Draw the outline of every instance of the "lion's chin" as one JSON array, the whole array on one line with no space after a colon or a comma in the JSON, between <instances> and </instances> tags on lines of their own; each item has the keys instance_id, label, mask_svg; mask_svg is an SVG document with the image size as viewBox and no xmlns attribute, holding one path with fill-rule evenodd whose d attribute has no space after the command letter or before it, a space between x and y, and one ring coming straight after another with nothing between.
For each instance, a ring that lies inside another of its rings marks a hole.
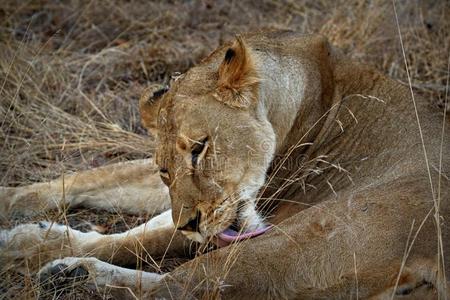
<instances>
[{"instance_id":1,"label":"lion's chin","mask_svg":"<svg viewBox=\"0 0 450 300\"><path fill-rule=\"evenodd\" d=\"M185 231L181 231L181 233L187 237L189 239L196 242L200 243L204 243L205 241L205 239L201 234L197 232Z\"/></svg>"}]
</instances>

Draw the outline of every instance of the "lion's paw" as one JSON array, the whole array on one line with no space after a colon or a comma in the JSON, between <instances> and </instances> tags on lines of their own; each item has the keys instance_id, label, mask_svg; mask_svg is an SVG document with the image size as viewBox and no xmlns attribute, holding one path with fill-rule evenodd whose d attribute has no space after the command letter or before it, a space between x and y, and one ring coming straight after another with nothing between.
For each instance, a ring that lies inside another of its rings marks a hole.
<instances>
[{"instance_id":1,"label":"lion's paw","mask_svg":"<svg viewBox=\"0 0 450 300\"><path fill-rule=\"evenodd\" d=\"M62 290L72 285L76 282L82 281L85 286L93 290L104 289L113 286L129 286L131 281L133 286L137 281L141 279L139 271L124 268L107 263L93 257L87 257L83 258L77 257L67 257L62 259L58 259L46 264L37 274L40 285L43 289L51 289ZM154 274L158 279L161 275Z\"/></svg>"},{"instance_id":2,"label":"lion's paw","mask_svg":"<svg viewBox=\"0 0 450 300\"><path fill-rule=\"evenodd\" d=\"M72 229L67 226L49 222L40 222L36 224L25 224L19 225L10 230L0 230L0 265L4 268L8 268L8 266L13 266L19 271L25 267L29 270L35 270L45 263L57 258L72 255L77 255L80 251L80 236L84 233Z\"/></svg>"},{"instance_id":3,"label":"lion's paw","mask_svg":"<svg viewBox=\"0 0 450 300\"><path fill-rule=\"evenodd\" d=\"M86 267L81 264L77 264L75 261L75 258L65 258L56 260L48 264L44 267L38 272L37 277L39 281L39 285L41 289L48 291L55 291L62 292L66 288L70 286L71 287L77 282L84 281L88 279L89 273Z\"/></svg>"},{"instance_id":4,"label":"lion's paw","mask_svg":"<svg viewBox=\"0 0 450 300\"><path fill-rule=\"evenodd\" d=\"M37 274L40 288L49 291L53 290L61 292L68 287L72 287L76 282L85 281L89 278L88 264L93 262L89 260L95 260L97 259L89 258L83 259L72 257L67 257L67 258L55 260L45 265Z\"/></svg>"},{"instance_id":5,"label":"lion's paw","mask_svg":"<svg viewBox=\"0 0 450 300\"><path fill-rule=\"evenodd\" d=\"M42 198L38 190L34 190L32 185L27 187L0 187L0 219L6 220L13 219L17 219L30 216L34 216L46 211L57 207L56 202L50 201L51 195L46 195L49 197Z\"/></svg>"},{"instance_id":6,"label":"lion's paw","mask_svg":"<svg viewBox=\"0 0 450 300\"><path fill-rule=\"evenodd\" d=\"M11 201L14 195L14 188L4 187L0 187L0 219L7 220L10 218L11 212Z\"/></svg>"}]
</instances>

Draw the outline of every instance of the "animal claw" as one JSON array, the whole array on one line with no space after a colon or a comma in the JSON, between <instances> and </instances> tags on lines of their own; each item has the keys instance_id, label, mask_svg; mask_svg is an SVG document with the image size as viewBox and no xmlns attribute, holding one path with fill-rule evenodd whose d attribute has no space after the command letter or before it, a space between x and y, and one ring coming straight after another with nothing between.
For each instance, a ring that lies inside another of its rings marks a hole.
<instances>
[{"instance_id":1,"label":"animal claw","mask_svg":"<svg viewBox=\"0 0 450 300\"><path fill-rule=\"evenodd\" d=\"M47 227L47 225L43 222L38 222L39 227L42 229L48 228Z\"/></svg>"},{"instance_id":2,"label":"animal claw","mask_svg":"<svg viewBox=\"0 0 450 300\"><path fill-rule=\"evenodd\" d=\"M64 288L76 282L80 282L85 280L89 277L89 272L82 266L77 266L73 268L70 267L66 264L62 263L58 263L42 271L38 275L39 282L41 288L45 290L53 290L63 292Z\"/></svg>"}]
</instances>

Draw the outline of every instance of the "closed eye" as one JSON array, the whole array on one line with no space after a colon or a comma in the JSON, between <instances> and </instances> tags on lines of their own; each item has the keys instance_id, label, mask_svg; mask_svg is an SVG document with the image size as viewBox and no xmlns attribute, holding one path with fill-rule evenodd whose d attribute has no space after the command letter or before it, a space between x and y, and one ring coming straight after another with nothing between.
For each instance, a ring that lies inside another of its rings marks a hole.
<instances>
[{"instance_id":1,"label":"closed eye","mask_svg":"<svg viewBox=\"0 0 450 300\"><path fill-rule=\"evenodd\" d=\"M164 184L168 185L170 180L170 176L168 170L165 168L161 168L159 171L160 176L162 180L164 183Z\"/></svg>"},{"instance_id":2,"label":"closed eye","mask_svg":"<svg viewBox=\"0 0 450 300\"><path fill-rule=\"evenodd\" d=\"M205 138L199 141L196 141L192 147L191 152L191 162L193 167L195 167L200 159L203 158L206 152L208 144L208 137L205 137Z\"/></svg>"}]
</instances>

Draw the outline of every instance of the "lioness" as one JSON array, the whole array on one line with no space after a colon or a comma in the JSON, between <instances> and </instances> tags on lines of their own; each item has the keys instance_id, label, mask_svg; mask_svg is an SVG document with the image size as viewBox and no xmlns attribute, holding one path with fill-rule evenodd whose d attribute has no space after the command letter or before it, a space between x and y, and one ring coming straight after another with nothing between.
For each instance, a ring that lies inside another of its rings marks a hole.
<instances>
[{"instance_id":1,"label":"lioness","mask_svg":"<svg viewBox=\"0 0 450 300\"><path fill-rule=\"evenodd\" d=\"M120 286L137 295L172 298L221 297L225 299L391 297L425 292L431 297L448 295L450 231L447 218L450 212L450 126L443 113L420 99L414 99L409 88L364 65L351 61L330 46L325 38L284 31L244 35L216 50L198 65L176 79L169 88L146 90L140 102L142 122L160 142L154 157L157 167L151 161L137 161L74 174L55 181L16 189L2 189L1 212L3 216L30 214L37 210L79 205L111 209L118 206L132 212L146 211L160 213L148 222L123 234L103 235L95 232L83 233L65 226L47 223L21 225L11 230L1 232L2 264L28 259L28 267L38 268L40 263L49 262L38 272L43 283L53 275L63 276L86 275L97 287ZM192 250L191 241L216 243L218 249L201 255L166 274L148 273L114 266L134 264L138 258L132 252L137 251L144 257L181 256ZM61 256L73 256L50 261Z\"/></svg>"}]
</instances>

